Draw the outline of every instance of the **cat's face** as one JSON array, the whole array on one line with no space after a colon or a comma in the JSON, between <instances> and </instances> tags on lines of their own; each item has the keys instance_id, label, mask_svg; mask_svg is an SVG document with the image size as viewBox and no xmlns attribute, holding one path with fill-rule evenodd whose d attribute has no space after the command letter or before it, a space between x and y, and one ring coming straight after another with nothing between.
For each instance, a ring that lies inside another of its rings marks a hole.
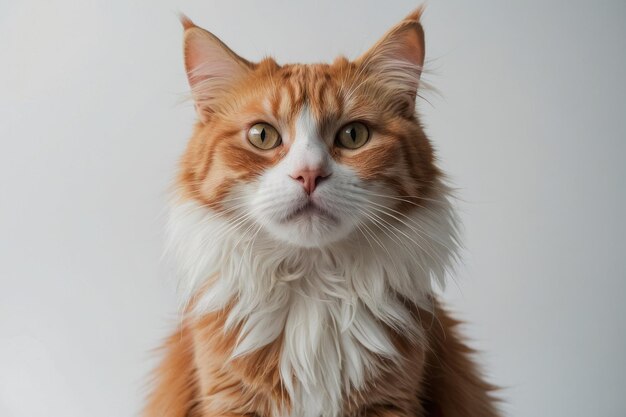
<instances>
[{"instance_id":1,"label":"cat's face","mask_svg":"<svg viewBox=\"0 0 626 417\"><path fill-rule=\"evenodd\" d=\"M434 164L432 149L418 122L414 106L424 54L423 33L416 16L403 21L368 52L353 62L340 58L331 64L297 65L279 65L269 58L259 63L251 63L237 56L211 34L184 20L186 66L200 119L183 159L179 185L184 199L194 199L227 221L231 229L252 234L262 229L279 241L302 247L321 247L358 233L366 239L374 239L381 233L402 233L398 225L408 222L407 213L417 208L435 191L432 186L440 174Z\"/></svg>"}]
</instances>

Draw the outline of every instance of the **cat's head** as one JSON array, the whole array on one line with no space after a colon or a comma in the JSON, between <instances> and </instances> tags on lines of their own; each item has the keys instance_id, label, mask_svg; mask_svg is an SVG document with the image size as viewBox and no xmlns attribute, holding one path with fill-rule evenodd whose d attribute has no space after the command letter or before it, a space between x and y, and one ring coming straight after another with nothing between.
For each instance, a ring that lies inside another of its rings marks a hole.
<instances>
[{"instance_id":1,"label":"cat's head","mask_svg":"<svg viewBox=\"0 0 626 417\"><path fill-rule=\"evenodd\" d=\"M418 10L399 23L368 51L354 61L339 58L330 64L296 64L280 65L271 58L254 64L239 56L213 35L184 18L184 50L185 64L199 120L182 161L178 183L182 200L193 200L232 224L232 230L246 224L249 230L262 229L279 242L301 247L322 247L348 238L359 231L365 238L374 238L382 231L395 233L391 226L406 223L407 214L422 207L438 192L437 185L440 174L434 163L433 150L420 125L415 106L424 59L424 36Z\"/></svg>"}]
</instances>

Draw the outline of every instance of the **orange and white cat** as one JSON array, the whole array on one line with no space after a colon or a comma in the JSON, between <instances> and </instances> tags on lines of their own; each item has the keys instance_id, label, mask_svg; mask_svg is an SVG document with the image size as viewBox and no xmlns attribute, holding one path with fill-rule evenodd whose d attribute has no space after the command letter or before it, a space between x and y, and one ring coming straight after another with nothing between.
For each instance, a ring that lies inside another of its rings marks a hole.
<instances>
[{"instance_id":1,"label":"orange and white cat","mask_svg":"<svg viewBox=\"0 0 626 417\"><path fill-rule=\"evenodd\" d=\"M155 374L155 386L145 411L145 417L423 417L498 416L489 385L481 377L452 320L433 295L433 282L441 283L456 255L457 219L430 144L420 124L415 105L424 57L424 38L419 9L390 30L379 42L354 62L340 56L332 64L280 65L270 58L254 64L238 56L216 37L183 17L185 64L199 119L181 163L177 184L178 192L169 223L172 247L179 262L186 305L180 325L164 345L164 359Z\"/></svg>"}]
</instances>

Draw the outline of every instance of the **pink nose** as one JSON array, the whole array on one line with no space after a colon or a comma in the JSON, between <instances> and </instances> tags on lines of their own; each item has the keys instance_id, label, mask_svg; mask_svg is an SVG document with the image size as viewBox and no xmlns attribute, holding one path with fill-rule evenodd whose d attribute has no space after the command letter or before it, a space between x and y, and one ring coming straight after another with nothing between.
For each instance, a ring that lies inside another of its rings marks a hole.
<instances>
[{"instance_id":1,"label":"pink nose","mask_svg":"<svg viewBox=\"0 0 626 417\"><path fill-rule=\"evenodd\" d=\"M315 189L319 184L331 174L326 174L320 169L301 169L289 174L290 177L297 181L301 183L304 188L305 192L309 195L313 193Z\"/></svg>"}]
</instances>

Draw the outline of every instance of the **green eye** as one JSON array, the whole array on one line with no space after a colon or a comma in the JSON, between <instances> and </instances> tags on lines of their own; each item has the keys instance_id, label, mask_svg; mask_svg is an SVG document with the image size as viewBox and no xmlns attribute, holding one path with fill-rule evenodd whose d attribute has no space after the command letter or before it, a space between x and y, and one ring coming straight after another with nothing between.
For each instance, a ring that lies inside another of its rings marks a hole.
<instances>
[{"instance_id":1,"label":"green eye","mask_svg":"<svg viewBox=\"0 0 626 417\"><path fill-rule=\"evenodd\" d=\"M349 149L357 149L366 144L370 136L368 128L364 124L357 122L352 122L341 128L337 135L336 142L339 146Z\"/></svg>"},{"instance_id":2,"label":"green eye","mask_svg":"<svg viewBox=\"0 0 626 417\"><path fill-rule=\"evenodd\" d=\"M264 150L268 150L277 147L281 142L280 136L277 130L272 126L266 123L257 123L250 128L247 134L248 141L257 148Z\"/></svg>"}]
</instances>

